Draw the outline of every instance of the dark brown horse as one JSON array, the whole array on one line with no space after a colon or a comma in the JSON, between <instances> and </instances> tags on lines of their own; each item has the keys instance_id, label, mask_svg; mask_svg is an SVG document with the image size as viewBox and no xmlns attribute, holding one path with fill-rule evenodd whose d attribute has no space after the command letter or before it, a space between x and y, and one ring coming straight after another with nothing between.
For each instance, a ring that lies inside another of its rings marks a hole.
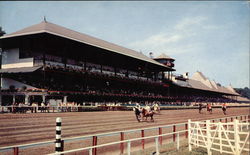
<instances>
[{"instance_id":1,"label":"dark brown horse","mask_svg":"<svg viewBox=\"0 0 250 155\"><path fill-rule=\"evenodd\" d=\"M150 117L151 118L151 122L152 120L154 123L154 121L153 117L154 113L153 111L149 112L144 108L142 110L142 117L145 118L146 116L146 120L147 122L147 118Z\"/></svg>"}]
</instances>

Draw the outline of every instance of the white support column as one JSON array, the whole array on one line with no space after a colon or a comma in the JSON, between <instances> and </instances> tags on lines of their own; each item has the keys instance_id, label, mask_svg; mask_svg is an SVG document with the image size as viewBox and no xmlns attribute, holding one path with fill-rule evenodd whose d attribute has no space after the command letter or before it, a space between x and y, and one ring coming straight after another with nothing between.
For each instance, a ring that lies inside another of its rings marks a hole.
<instances>
[{"instance_id":1,"label":"white support column","mask_svg":"<svg viewBox=\"0 0 250 155\"><path fill-rule=\"evenodd\" d=\"M218 133L220 144L219 148L220 146L220 152L222 155L222 138L221 140L222 136L221 138L222 133L221 135L221 130L222 126L220 121L218 124L219 128L218 129Z\"/></svg>"},{"instance_id":2,"label":"white support column","mask_svg":"<svg viewBox=\"0 0 250 155\"><path fill-rule=\"evenodd\" d=\"M199 136L198 131L199 133L198 128L198 122L195 122L196 126L195 131L194 129L196 136L196 143L195 141L196 147L198 147L199 141L199 139L198 134Z\"/></svg>"},{"instance_id":3,"label":"white support column","mask_svg":"<svg viewBox=\"0 0 250 155\"><path fill-rule=\"evenodd\" d=\"M234 121L234 134L235 148L235 155L240 155L240 153L239 150L240 152L239 139L240 141L239 136L239 129L238 124L239 122L236 118Z\"/></svg>"},{"instance_id":4,"label":"white support column","mask_svg":"<svg viewBox=\"0 0 250 155\"><path fill-rule=\"evenodd\" d=\"M89 149L89 155L90 155L94 154L92 153L92 149L93 148Z\"/></svg>"},{"instance_id":5,"label":"white support column","mask_svg":"<svg viewBox=\"0 0 250 155\"><path fill-rule=\"evenodd\" d=\"M129 140L127 143L127 154L130 155L131 151L131 142Z\"/></svg>"},{"instance_id":6,"label":"white support column","mask_svg":"<svg viewBox=\"0 0 250 155\"><path fill-rule=\"evenodd\" d=\"M28 104L29 100L29 95L25 95L25 104Z\"/></svg>"},{"instance_id":7,"label":"white support column","mask_svg":"<svg viewBox=\"0 0 250 155\"><path fill-rule=\"evenodd\" d=\"M67 104L67 96L64 96L63 101L63 103Z\"/></svg>"},{"instance_id":8,"label":"white support column","mask_svg":"<svg viewBox=\"0 0 250 155\"><path fill-rule=\"evenodd\" d=\"M42 95L42 102L45 103L45 95Z\"/></svg>"},{"instance_id":9,"label":"white support column","mask_svg":"<svg viewBox=\"0 0 250 155\"><path fill-rule=\"evenodd\" d=\"M191 121L192 120L188 119L188 139L189 151L192 151L191 140Z\"/></svg>"},{"instance_id":10,"label":"white support column","mask_svg":"<svg viewBox=\"0 0 250 155\"><path fill-rule=\"evenodd\" d=\"M159 155L159 138L157 136L155 139L156 153L156 155Z\"/></svg>"},{"instance_id":11,"label":"white support column","mask_svg":"<svg viewBox=\"0 0 250 155\"><path fill-rule=\"evenodd\" d=\"M179 150L180 144L179 132L178 134L177 132L177 150Z\"/></svg>"},{"instance_id":12,"label":"white support column","mask_svg":"<svg viewBox=\"0 0 250 155\"><path fill-rule=\"evenodd\" d=\"M15 100L15 95L13 95L13 105L14 105L16 101Z\"/></svg>"},{"instance_id":13,"label":"white support column","mask_svg":"<svg viewBox=\"0 0 250 155\"><path fill-rule=\"evenodd\" d=\"M211 139L210 124L210 120L206 120L206 126L207 140L207 151L208 155L212 155L211 148L212 144L211 143Z\"/></svg>"}]
</instances>

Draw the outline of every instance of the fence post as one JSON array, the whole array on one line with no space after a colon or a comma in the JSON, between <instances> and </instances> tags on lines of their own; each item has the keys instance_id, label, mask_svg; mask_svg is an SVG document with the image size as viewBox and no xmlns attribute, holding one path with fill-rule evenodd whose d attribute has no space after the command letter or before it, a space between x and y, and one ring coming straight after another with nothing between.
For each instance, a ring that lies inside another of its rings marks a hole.
<instances>
[{"instance_id":1,"label":"fence post","mask_svg":"<svg viewBox=\"0 0 250 155\"><path fill-rule=\"evenodd\" d=\"M222 155L222 141L221 137L222 139L221 134L221 130L222 126L220 121L218 124L219 130L218 128L218 133L220 144L219 148L220 146L220 152Z\"/></svg>"},{"instance_id":2,"label":"fence post","mask_svg":"<svg viewBox=\"0 0 250 155\"><path fill-rule=\"evenodd\" d=\"M145 142L143 138L141 142L142 144L142 149L144 150L145 143L143 142ZM144 130L141 130L141 137L144 137Z\"/></svg>"},{"instance_id":3,"label":"fence post","mask_svg":"<svg viewBox=\"0 0 250 155\"><path fill-rule=\"evenodd\" d=\"M240 155L239 148L240 150L239 143L239 133L238 122L240 122L236 119L235 121L234 119L234 135L235 149L235 155Z\"/></svg>"},{"instance_id":4,"label":"fence post","mask_svg":"<svg viewBox=\"0 0 250 155\"><path fill-rule=\"evenodd\" d=\"M248 120L248 115L246 118L246 123L249 123ZM249 129L249 125L247 124L247 131Z\"/></svg>"},{"instance_id":5,"label":"fence post","mask_svg":"<svg viewBox=\"0 0 250 155\"><path fill-rule=\"evenodd\" d=\"M187 139L188 137L188 124L185 124L185 131L186 129L185 135Z\"/></svg>"},{"instance_id":6,"label":"fence post","mask_svg":"<svg viewBox=\"0 0 250 155\"><path fill-rule=\"evenodd\" d=\"M97 144L97 136L93 136L92 146L96 146ZM93 148L92 151L93 154L96 155L97 151L97 148Z\"/></svg>"},{"instance_id":7,"label":"fence post","mask_svg":"<svg viewBox=\"0 0 250 155\"><path fill-rule=\"evenodd\" d=\"M92 155L92 149L89 149L89 155Z\"/></svg>"},{"instance_id":8,"label":"fence post","mask_svg":"<svg viewBox=\"0 0 250 155\"><path fill-rule=\"evenodd\" d=\"M179 137L179 133L177 133L177 150L179 150L180 142L178 141L180 141Z\"/></svg>"},{"instance_id":9,"label":"fence post","mask_svg":"<svg viewBox=\"0 0 250 155\"><path fill-rule=\"evenodd\" d=\"M56 137L55 146L55 150L56 152L60 152L63 151L62 148L61 133L61 125L62 119L59 117L57 117L56 120Z\"/></svg>"},{"instance_id":10,"label":"fence post","mask_svg":"<svg viewBox=\"0 0 250 155\"><path fill-rule=\"evenodd\" d=\"M162 141L163 137L161 136L159 138L160 145L162 145L162 143L163 139ZM159 135L163 135L162 134L162 129L163 128L159 127Z\"/></svg>"},{"instance_id":11,"label":"fence post","mask_svg":"<svg viewBox=\"0 0 250 155\"><path fill-rule=\"evenodd\" d=\"M156 155L159 155L159 142L158 144L159 140L157 136L155 139L156 151Z\"/></svg>"},{"instance_id":12,"label":"fence post","mask_svg":"<svg viewBox=\"0 0 250 155\"><path fill-rule=\"evenodd\" d=\"M189 151L192 151L191 140L191 121L192 120L188 119L188 139Z\"/></svg>"},{"instance_id":13,"label":"fence post","mask_svg":"<svg viewBox=\"0 0 250 155\"><path fill-rule=\"evenodd\" d=\"M14 153L14 155L18 155L19 153L19 148L18 147L14 147L13 149Z\"/></svg>"},{"instance_id":14,"label":"fence post","mask_svg":"<svg viewBox=\"0 0 250 155\"><path fill-rule=\"evenodd\" d=\"M120 151L122 155L124 152L124 144L123 141L120 145ZM121 141L125 140L124 139L124 133L122 131L120 134L121 137L120 138Z\"/></svg>"},{"instance_id":15,"label":"fence post","mask_svg":"<svg viewBox=\"0 0 250 155\"><path fill-rule=\"evenodd\" d=\"M177 126L173 125L173 132L175 132L176 132L176 127ZM173 142L175 142L175 137L176 137L175 133L173 135Z\"/></svg>"},{"instance_id":16,"label":"fence post","mask_svg":"<svg viewBox=\"0 0 250 155\"><path fill-rule=\"evenodd\" d=\"M131 149L131 143L132 142L128 141L127 146L127 154L130 155Z\"/></svg>"},{"instance_id":17,"label":"fence post","mask_svg":"<svg viewBox=\"0 0 250 155\"><path fill-rule=\"evenodd\" d=\"M207 139L207 143L208 147L207 145L207 151L208 155L211 155L212 154L210 148L211 150L211 144L212 146L211 142L211 138L210 127L210 120L206 120L206 127Z\"/></svg>"}]
</instances>

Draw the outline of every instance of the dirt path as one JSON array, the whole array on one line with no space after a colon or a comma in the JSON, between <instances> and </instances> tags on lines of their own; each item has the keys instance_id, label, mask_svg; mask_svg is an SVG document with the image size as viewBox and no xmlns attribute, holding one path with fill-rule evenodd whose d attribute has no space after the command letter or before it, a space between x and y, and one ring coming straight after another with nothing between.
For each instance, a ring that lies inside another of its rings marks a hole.
<instances>
[{"instance_id":1,"label":"dirt path","mask_svg":"<svg viewBox=\"0 0 250 155\"><path fill-rule=\"evenodd\" d=\"M228 110L228 115L223 115L221 109L214 109L213 114L206 113L204 108L202 114L198 114L198 110L193 109L187 110L169 110L161 111L161 115L154 115L155 122L144 122L138 123L135 118L133 111L119 111L97 112L82 112L60 113L44 113L16 114L0 114L0 147L21 144L45 141L54 140L55 138L55 123L56 117L62 117L62 137L65 138L88 135L100 133L119 131L131 129L143 128L178 123L187 122L188 119L197 120L204 120L208 119L249 114L249 108L232 108Z\"/></svg>"}]
</instances>

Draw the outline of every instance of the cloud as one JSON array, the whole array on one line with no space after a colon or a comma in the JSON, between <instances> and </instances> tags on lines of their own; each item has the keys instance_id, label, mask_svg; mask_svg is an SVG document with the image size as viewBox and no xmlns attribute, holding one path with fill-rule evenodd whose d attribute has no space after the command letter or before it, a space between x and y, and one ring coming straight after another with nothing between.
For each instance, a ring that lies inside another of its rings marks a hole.
<instances>
[{"instance_id":1,"label":"cloud","mask_svg":"<svg viewBox=\"0 0 250 155\"><path fill-rule=\"evenodd\" d=\"M207 20L207 17L202 16L199 16L195 17L187 17L180 21L174 28L174 29L178 30L182 30L184 31L195 25L195 26L199 26L202 25L203 22Z\"/></svg>"},{"instance_id":2,"label":"cloud","mask_svg":"<svg viewBox=\"0 0 250 155\"><path fill-rule=\"evenodd\" d=\"M195 17L188 17L184 18L178 22L172 28L163 30L159 33L152 35L144 39L133 42L127 46L137 51L141 51L145 53L144 54L148 55L149 52L153 52L155 56L161 54L161 53L177 55L180 54L194 52L200 52L200 49L203 44L201 40L199 40L199 37L205 37L201 35L201 34L210 30L214 30L219 28L218 26L214 25L208 24L208 18L203 16L199 16Z\"/></svg>"}]
</instances>

